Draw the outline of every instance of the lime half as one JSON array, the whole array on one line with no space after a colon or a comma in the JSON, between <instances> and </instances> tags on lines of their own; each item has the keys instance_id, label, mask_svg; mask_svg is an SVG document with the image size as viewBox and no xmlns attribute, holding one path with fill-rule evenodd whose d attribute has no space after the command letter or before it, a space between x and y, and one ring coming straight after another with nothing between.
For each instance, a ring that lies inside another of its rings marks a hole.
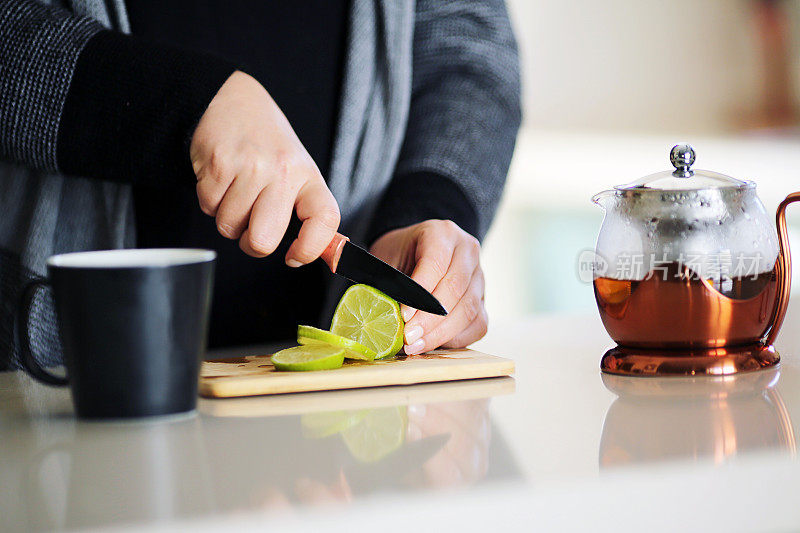
<instances>
[{"instance_id":1,"label":"lime half","mask_svg":"<svg viewBox=\"0 0 800 533\"><path fill-rule=\"evenodd\" d=\"M366 285L358 284L350 287L344 294L335 311L331 326L331 333L353 340L377 353L376 360L394 355L403 347L403 330L404 324L400 311L399 304L393 299L378 290Z\"/></svg>"},{"instance_id":2,"label":"lime half","mask_svg":"<svg viewBox=\"0 0 800 533\"><path fill-rule=\"evenodd\" d=\"M306 345L311 345L326 344L331 345L345 349L345 357L348 359L371 361L375 359L376 355L375 351L355 341L327 331L309 326L301 325L298 327L297 340L299 344Z\"/></svg>"},{"instance_id":3,"label":"lime half","mask_svg":"<svg viewBox=\"0 0 800 533\"><path fill-rule=\"evenodd\" d=\"M319 439L338 434L359 423L367 414L368 410L348 410L346 411L337 411L314 413L309 413L302 415L301 422L304 436L313 439Z\"/></svg>"},{"instance_id":4,"label":"lime half","mask_svg":"<svg viewBox=\"0 0 800 533\"><path fill-rule=\"evenodd\" d=\"M396 407L380 408L369 410L358 423L350 426L342 431L342 437L348 449L355 459L367 463L379 461L402 446L404 442L407 428L407 417L405 405Z\"/></svg>"},{"instance_id":5,"label":"lime half","mask_svg":"<svg viewBox=\"0 0 800 533\"><path fill-rule=\"evenodd\" d=\"M344 358L344 349L336 346L317 344L319 345L299 346L279 351L271 357L271 362L277 370L286 371L305 371L335 369L342 366Z\"/></svg>"}]
</instances>

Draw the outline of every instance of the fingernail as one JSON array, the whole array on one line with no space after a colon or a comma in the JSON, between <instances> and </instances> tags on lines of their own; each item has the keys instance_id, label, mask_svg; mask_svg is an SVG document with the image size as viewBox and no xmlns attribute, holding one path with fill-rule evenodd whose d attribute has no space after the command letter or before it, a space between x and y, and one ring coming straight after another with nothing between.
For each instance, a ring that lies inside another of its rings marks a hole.
<instances>
[{"instance_id":1,"label":"fingernail","mask_svg":"<svg viewBox=\"0 0 800 533\"><path fill-rule=\"evenodd\" d=\"M296 268L302 266L302 263L295 259L288 259L287 258L286 263L289 267Z\"/></svg>"},{"instance_id":2,"label":"fingernail","mask_svg":"<svg viewBox=\"0 0 800 533\"><path fill-rule=\"evenodd\" d=\"M405 343L410 346L418 340L422 338L423 334L423 330L420 326L416 325L409 328L405 329L404 333L405 339Z\"/></svg>"},{"instance_id":3,"label":"fingernail","mask_svg":"<svg viewBox=\"0 0 800 533\"><path fill-rule=\"evenodd\" d=\"M404 322L408 322L413 316L416 310L412 308L406 307L405 307L402 313L403 318Z\"/></svg>"},{"instance_id":4,"label":"fingernail","mask_svg":"<svg viewBox=\"0 0 800 533\"><path fill-rule=\"evenodd\" d=\"M416 355L422 352L424 348L424 343L423 339L419 339L407 346L406 346L404 350L407 355Z\"/></svg>"}]
</instances>

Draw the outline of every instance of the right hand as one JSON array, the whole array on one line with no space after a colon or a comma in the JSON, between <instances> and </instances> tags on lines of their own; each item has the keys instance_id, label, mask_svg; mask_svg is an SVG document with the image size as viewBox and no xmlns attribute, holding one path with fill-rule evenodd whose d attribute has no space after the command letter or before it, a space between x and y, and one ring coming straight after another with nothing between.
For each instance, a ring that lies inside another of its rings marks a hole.
<instances>
[{"instance_id":1,"label":"right hand","mask_svg":"<svg viewBox=\"0 0 800 533\"><path fill-rule=\"evenodd\" d=\"M253 257L263 257L273 252L281 242L294 211L303 223L298 236L286 253L286 264L295 267L308 263L319 257L332 240L340 222L339 208L316 165L299 140L285 116L261 84L245 73L236 70L226 81L212 100L198 124L191 141L190 156L197 179L197 194L202 211L216 218L217 229L225 238L238 239L242 250Z\"/></svg>"}]
</instances>

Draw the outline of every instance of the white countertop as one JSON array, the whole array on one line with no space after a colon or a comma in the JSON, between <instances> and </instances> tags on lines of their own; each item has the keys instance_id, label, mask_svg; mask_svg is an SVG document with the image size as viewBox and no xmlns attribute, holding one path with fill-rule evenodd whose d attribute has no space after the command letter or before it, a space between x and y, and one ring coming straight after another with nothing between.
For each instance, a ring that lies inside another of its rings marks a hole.
<instances>
[{"instance_id":1,"label":"white countertop","mask_svg":"<svg viewBox=\"0 0 800 533\"><path fill-rule=\"evenodd\" d=\"M18 373L0 374L0 531L99 529L109 528L211 531L223 528L334 531L441 529L487 530L522 529L616 531L759 531L800 529L800 465L796 460L800 410L800 301L793 301L778 346L784 358L780 370L711 380L632 378L604 380L597 367L602 354L611 344L595 314L527 317L494 325L477 349L516 360L516 378L227 400L201 400L197 416L128 423L91 423L74 420L67 391L43 386ZM319 411L344 411L320 423Z\"/></svg>"}]
</instances>

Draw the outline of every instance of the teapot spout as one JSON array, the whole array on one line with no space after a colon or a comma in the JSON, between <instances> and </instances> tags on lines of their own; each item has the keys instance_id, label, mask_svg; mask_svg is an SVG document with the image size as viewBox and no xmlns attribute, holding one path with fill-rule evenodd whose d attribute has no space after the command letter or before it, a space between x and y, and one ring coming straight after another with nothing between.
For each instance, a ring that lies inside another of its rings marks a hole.
<instances>
[{"instance_id":1,"label":"teapot spout","mask_svg":"<svg viewBox=\"0 0 800 533\"><path fill-rule=\"evenodd\" d=\"M606 190L593 195L591 198L592 202L607 210L610 201L615 195L615 190Z\"/></svg>"}]
</instances>

